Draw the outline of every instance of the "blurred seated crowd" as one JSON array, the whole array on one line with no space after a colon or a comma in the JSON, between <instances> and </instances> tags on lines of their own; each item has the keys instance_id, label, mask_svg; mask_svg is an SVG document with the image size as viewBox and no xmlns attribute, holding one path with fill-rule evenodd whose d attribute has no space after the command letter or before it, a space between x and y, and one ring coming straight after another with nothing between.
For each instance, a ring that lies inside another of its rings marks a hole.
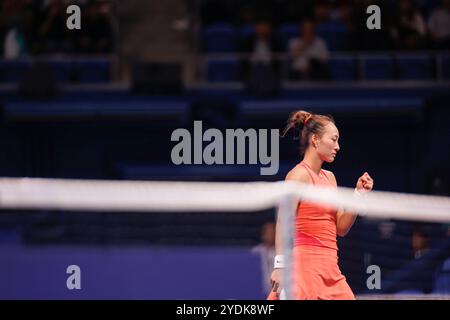
<instances>
[{"instance_id":1,"label":"blurred seated crowd","mask_svg":"<svg viewBox=\"0 0 450 320\"><path fill-rule=\"evenodd\" d=\"M450 0L306 0L302 1L290 0L254 0L244 1L222 0L217 1L209 0L203 0L201 10L202 24L206 27L220 23L225 23L242 29L243 36L236 49L243 51L248 47L249 37L254 37L254 32L249 31L249 27L264 23L266 36L272 45L275 41L283 42L284 38L296 35L300 39L306 36L300 31L305 20L312 21L314 28L329 36L333 28L335 35L344 34L345 41L336 48L330 49L367 51L380 50L411 50L450 49ZM366 25L367 17L366 9L372 4L379 5L381 12L381 30L369 30ZM286 48L282 46L275 48L282 51L287 48L290 52L296 52L299 40L296 45L288 42ZM319 46L330 45L325 38L325 43ZM319 40L313 46L318 46ZM309 24L307 28L313 28Z\"/></svg>"},{"instance_id":2,"label":"blurred seated crowd","mask_svg":"<svg viewBox=\"0 0 450 320\"><path fill-rule=\"evenodd\" d=\"M9 59L38 54L65 54L70 53L93 54L103 54L112 52L114 48L114 27L111 1L101 0L83 0L66 2L65 0L1 0L0 5L0 48L3 57ZM79 5L83 14L81 30L69 30L65 24L69 15L65 10L70 3Z\"/></svg>"},{"instance_id":3,"label":"blurred seated crowd","mask_svg":"<svg viewBox=\"0 0 450 320\"><path fill-rule=\"evenodd\" d=\"M201 48L208 59L204 74L199 77L209 82L245 81L253 94L272 95L280 91L280 80L325 80L344 81L369 80L448 80L450 76L450 0L233 0L187 0L193 2L197 1L202 28L201 35ZM117 19L114 14L114 1L108 0L1 0L0 5L0 56L9 60L37 55L80 54L107 54L117 51L116 32ZM69 4L78 4L83 14L81 30L69 30L66 25L67 16L66 9ZM26 66L11 65L11 60L0 65L0 82L13 82ZM381 8L381 30L369 30L365 24L369 15L365 10L374 3ZM219 59L210 55L228 53L235 54L234 58ZM404 58L395 55L419 53L427 51L425 55ZM381 56L363 58L360 54L377 54ZM56 66L57 72L63 67ZM339 56L344 51L347 55ZM238 59L236 53L242 54Z\"/></svg>"},{"instance_id":4,"label":"blurred seated crowd","mask_svg":"<svg viewBox=\"0 0 450 320\"><path fill-rule=\"evenodd\" d=\"M201 14L203 23L202 48L206 54L229 53L238 53L243 54L238 78L252 81L255 65L260 69L266 68L271 71L256 71L257 79L265 78L263 73L271 72L275 75L280 74L280 68L287 68L280 65L280 57L290 62L283 77L292 80L342 80L340 75L336 76L330 68L330 57L332 53L380 53L388 57L390 53L411 54L426 51L444 52L450 50L450 0L429 1L409 0L390 1L374 0L341 0L293 1L289 0L233 1L214 1L204 0L202 4ZM379 5L381 12L381 29L369 30L365 24L370 15L366 13L366 9L373 4ZM429 57L424 57L424 63L433 67L433 63L428 61ZM209 80L216 80L214 75L208 75ZM395 75L384 78L403 78ZM353 73L347 78L354 79Z\"/></svg>"}]
</instances>

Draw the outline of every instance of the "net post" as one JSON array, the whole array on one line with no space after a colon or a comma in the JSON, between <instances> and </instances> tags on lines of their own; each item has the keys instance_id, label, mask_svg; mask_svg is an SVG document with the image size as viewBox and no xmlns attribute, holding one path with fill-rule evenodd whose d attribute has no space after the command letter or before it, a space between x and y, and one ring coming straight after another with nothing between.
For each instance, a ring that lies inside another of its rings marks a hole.
<instances>
[{"instance_id":1,"label":"net post","mask_svg":"<svg viewBox=\"0 0 450 320\"><path fill-rule=\"evenodd\" d=\"M295 217L297 200L295 196L291 195L285 195L280 201L278 205L278 211L280 216L280 220L283 232L281 237L282 241L281 248L284 256L285 266L283 269L283 288L285 291L287 301L293 298L292 291L292 258L294 237L294 233Z\"/></svg>"}]
</instances>

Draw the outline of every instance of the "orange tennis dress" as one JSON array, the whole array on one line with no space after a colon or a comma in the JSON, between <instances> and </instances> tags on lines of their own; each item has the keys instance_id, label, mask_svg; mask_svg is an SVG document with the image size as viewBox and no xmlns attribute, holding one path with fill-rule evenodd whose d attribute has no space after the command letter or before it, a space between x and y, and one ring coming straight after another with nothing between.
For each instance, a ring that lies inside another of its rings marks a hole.
<instances>
[{"instance_id":1,"label":"orange tennis dress","mask_svg":"<svg viewBox=\"0 0 450 320\"><path fill-rule=\"evenodd\" d=\"M332 208L309 202L302 202L298 205L295 226L295 240L292 259L293 259L293 280L292 291L294 299L309 300L325 299L354 300L354 295L346 280L345 276L341 272L339 268L338 263L336 232L336 211ZM311 177L312 184L335 188L334 184L330 181L326 173L322 169L317 175L306 163L302 162L299 164L306 169ZM274 297L274 293L270 293L269 299Z\"/></svg>"}]
</instances>

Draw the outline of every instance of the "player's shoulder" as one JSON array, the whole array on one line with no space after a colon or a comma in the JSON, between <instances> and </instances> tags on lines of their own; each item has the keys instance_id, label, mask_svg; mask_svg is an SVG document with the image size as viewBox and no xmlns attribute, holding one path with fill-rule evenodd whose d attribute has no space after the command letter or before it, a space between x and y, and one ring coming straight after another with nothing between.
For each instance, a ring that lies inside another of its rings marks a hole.
<instances>
[{"instance_id":1,"label":"player's shoulder","mask_svg":"<svg viewBox=\"0 0 450 320\"><path fill-rule=\"evenodd\" d=\"M329 170L322 169L330 180L335 182L336 184L336 178L333 172Z\"/></svg>"},{"instance_id":2,"label":"player's shoulder","mask_svg":"<svg viewBox=\"0 0 450 320\"><path fill-rule=\"evenodd\" d=\"M335 178L335 176L333 172L329 170L322 169L325 173L327 176Z\"/></svg>"},{"instance_id":3,"label":"player's shoulder","mask_svg":"<svg viewBox=\"0 0 450 320\"><path fill-rule=\"evenodd\" d=\"M290 170L286 176L285 180L291 180L298 181L306 183L310 183L311 181L310 175L309 175L308 171L304 167L300 165L296 165L293 169Z\"/></svg>"}]
</instances>

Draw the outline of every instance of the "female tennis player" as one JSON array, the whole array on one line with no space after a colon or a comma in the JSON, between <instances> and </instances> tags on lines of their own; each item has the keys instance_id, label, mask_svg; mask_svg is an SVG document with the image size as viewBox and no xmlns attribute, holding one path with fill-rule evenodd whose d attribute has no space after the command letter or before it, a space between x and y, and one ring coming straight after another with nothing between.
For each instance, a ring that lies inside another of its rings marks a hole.
<instances>
[{"instance_id":1,"label":"female tennis player","mask_svg":"<svg viewBox=\"0 0 450 320\"><path fill-rule=\"evenodd\" d=\"M337 211L332 208L309 202L303 201L298 204L295 225L295 241L292 256L293 263L292 268L292 293L294 299L329 299L350 300L355 299L354 295L338 265L338 257L337 236L345 236L353 225L357 215L351 212ZM339 149L339 132L332 118L328 116L314 114L304 111L298 111L291 115L284 133L292 129L298 129L299 133L301 154L304 158L287 175L286 180L293 180L305 183L336 188L337 184L335 176L331 171L323 170L322 165L324 161L330 163L334 161ZM267 299L279 299L280 286L283 264L283 257L281 253L281 225L278 218L276 229L276 256L271 279L273 288ZM355 192L360 193L369 192L373 187L373 180L366 171L357 181Z\"/></svg>"}]
</instances>

